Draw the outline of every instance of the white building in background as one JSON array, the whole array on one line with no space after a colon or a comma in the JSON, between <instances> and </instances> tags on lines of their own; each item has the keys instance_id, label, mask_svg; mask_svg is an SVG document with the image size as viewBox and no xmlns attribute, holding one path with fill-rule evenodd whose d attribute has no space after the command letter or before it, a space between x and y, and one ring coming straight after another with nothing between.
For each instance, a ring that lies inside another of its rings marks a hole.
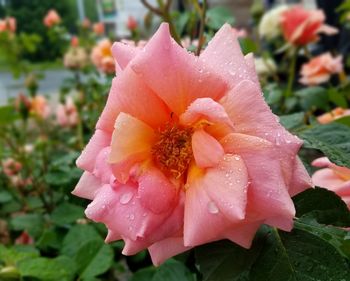
<instances>
[{"instance_id":1,"label":"white building in background","mask_svg":"<svg viewBox=\"0 0 350 281\"><path fill-rule=\"evenodd\" d=\"M143 20L148 11L141 2L140 0L96 0L97 9L98 13L99 20L104 23L108 30L115 30L116 36L121 37L125 37L131 34L127 29L126 24L129 16L133 16L137 21ZM149 3L157 7L156 0L148 0ZM80 1L84 0L77 0L77 4Z\"/></svg>"}]
</instances>

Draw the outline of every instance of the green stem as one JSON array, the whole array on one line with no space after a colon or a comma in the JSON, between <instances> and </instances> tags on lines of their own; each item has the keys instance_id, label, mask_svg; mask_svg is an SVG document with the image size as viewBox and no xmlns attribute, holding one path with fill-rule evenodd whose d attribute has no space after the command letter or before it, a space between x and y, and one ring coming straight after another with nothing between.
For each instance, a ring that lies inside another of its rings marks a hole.
<instances>
[{"instance_id":1,"label":"green stem","mask_svg":"<svg viewBox=\"0 0 350 281\"><path fill-rule=\"evenodd\" d=\"M208 1L204 0L202 4L202 8L200 9L199 10L201 19L200 20L200 25L199 36L198 45L196 53L196 54L198 57L200 53L205 40L204 35L205 22L206 16L207 2ZM198 5L199 7L199 4Z\"/></svg>"},{"instance_id":2,"label":"green stem","mask_svg":"<svg viewBox=\"0 0 350 281\"><path fill-rule=\"evenodd\" d=\"M289 76L288 81L287 88L285 92L285 98L287 98L291 96L292 94L293 85L295 78L296 65L297 57L299 49L297 47L293 52L292 57L292 61L290 65L289 72Z\"/></svg>"}]
</instances>

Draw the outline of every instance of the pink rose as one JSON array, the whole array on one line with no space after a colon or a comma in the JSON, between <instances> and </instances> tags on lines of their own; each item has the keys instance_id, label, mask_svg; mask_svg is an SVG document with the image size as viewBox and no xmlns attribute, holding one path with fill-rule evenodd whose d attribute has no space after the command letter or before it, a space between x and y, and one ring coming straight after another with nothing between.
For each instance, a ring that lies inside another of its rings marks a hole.
<instances>
[{"instance_id":1,"label":"pink rose","mask_svg":"<svg viewBox=\"0 0 350 281\"><path fill-rule=\"evenodd\" d=\"M127 22L127 24L126 25L129 30L132 31L136 30L138 28L138 24L136 20L133 16L129 16Z\"/></svg>"},{"instance_id":2,"label":"pink rose","mask_svg":"<svg viewBox=\"0 0 350 281\"><path fill-rule=\"evenodd\" d=\"M303 64L301 71L301 76L300 83L307 85L315 85L323 83L328 81L332 74L340 73L343 69L342 56L332 57L331 53L325 53L313 58L307 63Z\"/></svg>"},{"instance_id":3,"label":"pink rose","mask_svg":"<svg viewBox=\"0 0 350 281\"><path fill-rule=\"evenodd\" d=\"M50 9L44 18L43 21L45 26L49 27L49 28L60 23L61 21L61 19L59 15L56 11L57 10L52 9L51 10Z\"/></svg>"},{"instance_id":4,"label":"pink rose","mask_svg":"<svg viewBox=\"0 0 350 281\"><path fill-rule=\"evenodd\" d=\"M78 118L79 120L77 109L72 98L67 96L65 104L59 104L56 111L56 119L58 124L63 127L74 127L78 122Z\"/></svg>"},{"instance_id":5,"label":"pink rose","mask_svg":"<svg viewBox=\"0 0 350 281\"><path fill-rule=\"evenodd\" d=\"M312 162L312 165L316 167L323 168L315 172L312 176L312 180L314 184L321 187L326 188L334 192L341 197L343 201L344 201L347 205L350 210L350 169L345 167L338 166L330 161L327 157L323 157L317 159Z\"/></svg>"},{"instance_id":6,"label":"pink rose","mask_svg":"<svg viewBox=\"0 0 350 281\"><path fill-rule=\"evenodd\" d=\"M111 49L112 45L111 41L108 39L104 39L97 43L97 44L92 50L91 55L91 59L94 65L101 71L105 73L111 74L114 73L115 69L115 64L114 59L112 55Z\"/></svg>"},{"instance_id":7,"label":"pink rose","mask_svg":"<svg viewBox=\"0 0 350 281\"><path fill-rule=\"evenodd\" d=\"M97 124L95 133L77 161L77 165L85 171L72 194L92 200L86 211L88 218L105 224L109 230L106 241L125 240L124 254L130 255L148 247L154 264L158 264L170 257L198 245L222 239L228 239L248 249L259 226L264 223L288 231L292 229L295 210L291 197L311 186L309 177L297 154L303 142L292 135L280 125L277 118L264 101L256 73L252 55L243 56L236 36L229 24L222 27L198 58L177 44L170 36L168 24L163 23L144 48L140 49L120 43L114 43L112 50L120 70L118 76L114 78L106 106Z\"/></svg>"},{"instance_id":8,"label":"pink rose","mask_svg":"<svg viewBox=\"0 0 350 281\"><path fill-rule=\"evenodd\" d=\"M96 35L103 35L105 31L105 28L103 23L101 22L97 23L96 22L93 26L93 30Z\"/></svg>"},{"instance_id":9,"label":"pink rose","mask_svg":"<svg viewBox=\"0 0 350 281\"><path fill-rule=\"evenodd\" d=\"M3 170L5 175L9 176L8 177L18 174L21 169L22 169L22 165L21 163L17 161L12 158L8 158L4 160L3 159L2 164Z\"/></svg>"},{"instance_id":10,"label":"pink rose","mask_svg":"<svg viewBox=\"0 0 350 281\"><path fill-rule=\"evenodd\" d=\"M91 26L91 22L88 18L84 18L81 23L81 26L86 29L87 29Z\"/></svg>"},{"instance_id":11,"label":"pink rose","mask_svg":"<svg viewBox=\"0 0 350 281\"><path fill-rule=\"evenodd\" d=\"M297 46L301 46L317 41L319 37L317 36L321 33L324 33L330 35L336 34L339 31L335 28L324 24L325 16L322 10L307 10L301 6L294 6L281 13L281 23L282 31L286 40L290 43Z\"/></svg>"},{"instance_id":12,"label":"pink rose","mask_svg":"<svg viewBox=\"0 0 350 281\"><path fill-rule=\"evenodd\" d=\"M0 21L0 32L10 31L8 32L13 33L16 31L16 25L17 27L16 20L14 17L8 17Z\"/></svg>"},{"instance_id":13,"label":"pink rose","mask_svg":"<svg viewBox=\"0 0 350 281\"><path fill-rule=\"evenodd\" d=\"M72 36L71 41L71 47L78 47L79 45L79 38L76 36Z\"/></svg>"},{"instance_id":14,"label":"pink rose","mask_svg":"<svg viewBox=\"0 0 350 281\"><path fill-rule=\"evenodd\" d=\"M50 108L48 104L47 100L44 96L38 95L31 100L30 110L30 114L31 113L36 116L43 119L47 118L50 114Z\"/></svg>"},{"instance_id":15,"label":"pink rose","mask_svg":"<svg viewBox=\"0 0 350 281\"><path fill-rule=\"evenodd\" d=\"M317 121L322 124L327 124L333 122L333 121L346 116L350 116L350 109L345 109L338 107L336 108L330 112L323 114L317 117Z\"/></svg>"}]
</instances>

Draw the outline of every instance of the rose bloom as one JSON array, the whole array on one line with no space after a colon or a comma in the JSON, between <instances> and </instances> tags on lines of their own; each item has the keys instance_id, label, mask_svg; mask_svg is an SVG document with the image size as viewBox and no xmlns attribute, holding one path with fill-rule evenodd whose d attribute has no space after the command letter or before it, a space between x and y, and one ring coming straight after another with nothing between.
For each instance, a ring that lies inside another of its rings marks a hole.
<instances>
[{"instance_id":1,"label":"rose bloom","mask_svg":"<svg viewBox=\"0 0 350 281\"><path fill-rule=\"evenodd\" d=\"M347 204L347 205L350 210L350 169L348 168L339 166L333 163L326 157L322 157L317 159L312 162L312 165L316 167L322 168L314 173L312 176L312 180L315 185L328 189L334 192L341 197L343 201Z\"/></svg>"},{"instance_id":2,"label":"rose bloom","mask_svg":"<svg viewBox=\"0 0 350 281\"><path fill-rule=\"evenodd\" d=\"M133 31L137 29L138 28L138 24L136 20L133 16L129 16L126 24L127 28L131 31Z\"/></svg>"},{"instance_id":3,"label":"rose bloom","mask_svg":"<svg viewBox=\"0 0 350 281\"><path fill-rule=\"evenodd\" d=\"M31 113L36 116L43 119L47 118L50 114L50 108L48 104L47 100L44 96L38 95L31 100L30 114Z\"/></svg>"},{"instance_id":4,"label":"rose bloom","mask_svg":"<svg viewBox=\"0 0 350 281\"><path fill-rule=\"evenodd\" d=\"M51 27L60 23L61 21L61 19L59 15L56 11L57 10L52 9L50 10L49 10L45 17L43 21L45 26L50 27Z\"/></svg>"},{"instance_id":5,"label":"rose bloom","mask_svg":"<svg viewBox=\"0 0 350 281\"><path fill-rule=\"evenodd\" d=\"M327 124L333 122L333 121L346 116L350 116L350 109L344 109L340 107L338 107L336 108L330 112L323 114L317 117L317 121L322 124Z\"/></svg>"},{"instance_id":6,"label":"rose bloom","mask_svg":"<svg viewBox=\"0 0 350 281\"><path fill-rule=\"evenodd\" d=\"M2 164L3 170L5 175L9 176L8 177L18 174L22 168L22 164L21 163L17 161L12 158L8 158L4 160L3 159Z\"/></svg>"},{"instance_id":7,"label":"rose bloom","mask_svg":"<svg viewBox=\"0 0 350 281\"><path fill-rule=\"evenodd\" d=\"M81 23L81 26L86 29L87 29L91 26L91 22L88 18L84 18Z\"/></svg>"},{"instance_id":8,"label":"rose bloom","mask_svg":"<svg viewBox=\"0 0 350 281\"><path fill-rule=\"evenodd\" d=\"M325 18L324 12L321 10L309 10L305 9L301 6L294 6L286 10L282 13L280 18L282 30L284 36L286 40L293 45L297 46L301 46L317 41L320 33L324 33L328 35L334 35L339 31L335 28L324 24Z\"/></svg>"},{"instance_id":9,"label":"rose bloom","mask_svg":"<svg viewBox=\"0 0 350 281\"><path fill-rule=\"evenodd\" d=\"M76 36L72 36L71 40L70 44L71 42L71 47L78 47L79 45L79 38Z\"/></svg>"},{"instance_id":10,"label":"rose bloom","mask_svg":"<svg viewBox=\"0 0 350 281\"><path fill-rule=\"evenodd\" d=\"M111 41L108 39L104 39L97 43L97 44L92 50L91 55L91 59L94 65L101 71L108 74L114 73L115 69L115 64L114 59L112 55L111 49L112 45Z\"/></svg>"},{"instance_id":11,"label":"rose bloom","mask_svg":"<svg viewBox=\"0 0 350 281\"><path fill-rule=\"evenodd\" d=\"M265 13L261 19L261 20L258 27L258 32L261 38L273 39L277 37L281 34L281 28L280 24L281 14L290 8L286 5L281 5L272 9Z\"/></svg>"},{"instance_id":12,"label":"rose bloom","mask_svg":"<svg viewBox=\"0 0 350 281\"><path fill-rule=\"evenodd\" d=\"M248 249L257 230L261 224L266 224L288 231L292 229L295 210L291 197L311 186L309 177L297 155L303 141L292 135L279 124L276 117L264 101L256 73L252 55L243 56L236 36L228 24L222 27L199 57L189 53L171 38L168 24L163 23L144 48L140 49L116 42L111 49L117 61L118 76L114 78L106 106L97 124L95 133L77 161L78 166L85 171L72 194L92 200L85 212L88 218L105 224L108 229L107 242L122 239L126 242L122 254L131 255L148 248L154 264L159 264L170 257L198 245L222 239L228 239Z\"/></svg>"},{"instance_id":13,"label":"rose bloom","mask_svg":"<svg viewBox=\"0 0 350 281\"><path fill-rule=\"evenodd\" d=\"M276 72L277 71L277 67L276 64L272 58L266 58L258 57L260 58L255 58L255 67L256 71L259 76L267 76Z\"/></svg>"},{"instance_id":14,"label":"rose bloom","mask_svg":"<svg viewBox=\"0 0 350 281\"><path fill-rule=\"evenodd\" d=\"M81 47L73 47L68 49L64 56L63 61L65 67L74 70L81 69L85 67L87 65L88 61L88 55L85 49Z\"/></svg>"},{"instance_id":15,"label":"rose bloom","mask_svg":"<svg viewBox=\"0 0 350 281\"><path fill-rule=\"evenodd\" d=\"M97 23L96 22L93 26L93 30L96 35L103 35L105 31L105 28L103 23L101 22Z\"/></svg>"},{"instance_id":16,"label":"rose bloom","mask_svg":"<svg viewBox=\"0 0 350 281\"><path fill-rule=\"evenodd\" d=\"M58 124L63 127L74 127L78 122L78 114L77 109L72 98L71 97L67 97L65 103L66 104L59 104L56 111L56 119Z\"/></svg>"},{"instance_id":17,"label":"rose bloom","mask_svg":"<svg viewBox=\"0 0 350 281\"><path fill-rule=\"evenodd\" d=\"M307 85L317 85L329 81L331 75L339 73L343 71L342 56L332 57L331 53L325 53L313 58L307 63L303 64L300 74L301 76L300 83Z\"/></svg>"},{"instance_id":18,"label":"rose bloom","mask_svg":"<svg viewBox=\"0 0 350 281\"><path fill-rule=\"evenodd\" d=\"M14 33L16 30L17 25L16 23L16 19L13 17L6 17L5 19L1 20L0 21L0 32L3 32L8 31L12 33Z\"/></svg>"},{"instance_id":19,"label":"rose bloom","mask_svg":"<svg viewBox=\"0 0 350 281\"><path fill-rule=\"evenodd\" d=\"M23 231L20 236L17 237L15 241L15 244L18 245L30 245L34 244L34 239L25 231Z\"/></svg>"}]
</instances>

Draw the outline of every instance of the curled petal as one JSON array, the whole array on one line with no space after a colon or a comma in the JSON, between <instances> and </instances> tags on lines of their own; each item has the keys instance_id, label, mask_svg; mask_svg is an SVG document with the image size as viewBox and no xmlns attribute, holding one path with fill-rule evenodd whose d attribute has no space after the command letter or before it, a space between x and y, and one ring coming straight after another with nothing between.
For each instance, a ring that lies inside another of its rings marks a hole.
<instances>
[{"instance_id":1,"label":"curled petal","mask_svg":"<svg viewBox=\"0 0 350 281\"><path fill-rule=\"evenodd\" d=\"M77 160L76 163L79 168L83 169L92 173L95 167L95 162L98 155L102 149L110 145L111 137L107 132L100 130L96 130L96 131L83 151Z\"/></svg>"},{"instance_id":2,"label":"curled petal","mask_svg":"<svg viewBox=\"0 0 350 281\"><path fill-rule=\"evenodd\" d=\"M84 172L75 188L72 192L72 194L80 197L92 200L94 199L95 193L101 186L101 182L100 181L97 177L92 174L88 172Z\"/></svg>"}]
</instances>

